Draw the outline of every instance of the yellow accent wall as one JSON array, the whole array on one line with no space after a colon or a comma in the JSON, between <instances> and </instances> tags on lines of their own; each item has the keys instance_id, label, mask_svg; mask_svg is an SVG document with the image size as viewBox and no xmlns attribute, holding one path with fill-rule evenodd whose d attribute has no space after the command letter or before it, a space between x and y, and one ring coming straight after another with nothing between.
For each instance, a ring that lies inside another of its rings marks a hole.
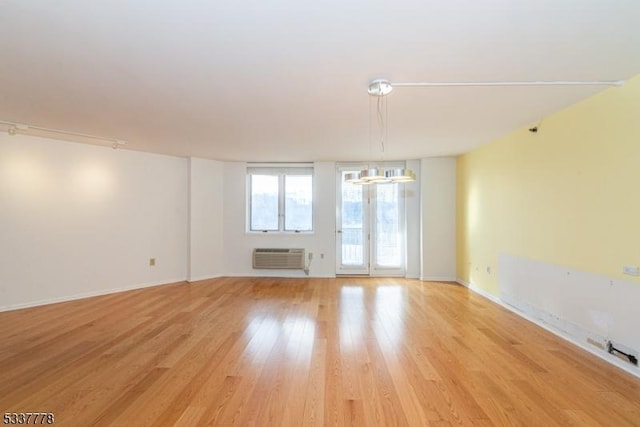
<instances>
[{"instance_id":1,"label":"yellow accent wall","mask_svg":"<svg viewBox=\"0 0 640 427\"><path fill-rule=\"evenodd\" d=\"M623 264L640 265L640 74L626 82L624 86L609 88L586 100L545 118L535 135L524 128L457 158L457 275L460 280L477 286L494 295L498 295L498 255L504 253L618 278L640 282L638 278L622 275Z\"/></svg>"}]
</instances>

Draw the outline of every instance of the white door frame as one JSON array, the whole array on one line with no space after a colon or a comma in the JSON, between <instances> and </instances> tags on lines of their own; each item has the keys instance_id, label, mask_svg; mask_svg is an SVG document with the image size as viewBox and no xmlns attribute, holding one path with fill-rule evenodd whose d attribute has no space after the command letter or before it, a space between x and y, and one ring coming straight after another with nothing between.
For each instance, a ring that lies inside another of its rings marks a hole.
<instances>
[{"instance_id":1,"label":"white door frame","mask_svg":"<svg viewBox=\"0 0 640 427\"><path fill-rule=\"evenodd\" d=\"M362 185L363 195L363 219L362 223L363 231L363 264L350 266L342 264L342 241L344 234L342 227L342 194L343 174L347 172L358 171L368 166L366 164L358 163L338 163L336 169L336 230L335 234L336 242L336 275L400 276L404 277L406 273L406 200L403 184L398 184L399 210L399 234L401 251L400 255L401 265L395 267L379 265L377 261L377 225L376 220L377 204L375 186L379 184ZM385 163L385 167L405 167L404 162Z\"/></svg>"}]
</instances>

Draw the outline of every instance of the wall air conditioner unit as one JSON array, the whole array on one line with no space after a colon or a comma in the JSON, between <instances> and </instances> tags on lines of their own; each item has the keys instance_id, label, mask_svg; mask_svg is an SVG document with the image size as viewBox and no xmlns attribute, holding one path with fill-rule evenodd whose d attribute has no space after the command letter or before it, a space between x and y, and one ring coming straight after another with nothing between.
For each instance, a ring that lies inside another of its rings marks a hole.
<instances>
[{"instance_id":1,"label":"wall air conditioner unit","mask_svg":"<svg viewBox=\"0 0 640 427\"><path fill-rule=\"evenodd\" d=\"M305 249L295 248L283 249L285 248L257 248L253 250L253 269L305 269Z\"/></svg>"}]
</instances>

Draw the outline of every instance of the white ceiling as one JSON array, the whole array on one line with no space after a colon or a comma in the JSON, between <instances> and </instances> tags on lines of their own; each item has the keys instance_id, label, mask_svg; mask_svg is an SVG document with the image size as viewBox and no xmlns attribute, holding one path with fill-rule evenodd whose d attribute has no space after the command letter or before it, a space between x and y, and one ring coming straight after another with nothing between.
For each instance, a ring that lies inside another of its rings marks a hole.
<instances>
[{"instance_id":1,"label":"white ceiling","mask_svg":"<svg viewBox=\"0 0 640 427\"><path fill-rule=\"evenodd\" d=\"M324 1L270 0L203 1L191 0L62 0L51 2L32 0L3 0L0 5L0 120L30 124L128 140L127 149L227 160L266 161L367 160L370 154L368 81L381 77L396 81L602 80L626 80L640 71L640 1L636 0L377 0L330 0ZM604 87L511 88L396 88L388 99L389 139L385 159L417 158L462 153L596 93Z\"/></svg>"}]
</instances>

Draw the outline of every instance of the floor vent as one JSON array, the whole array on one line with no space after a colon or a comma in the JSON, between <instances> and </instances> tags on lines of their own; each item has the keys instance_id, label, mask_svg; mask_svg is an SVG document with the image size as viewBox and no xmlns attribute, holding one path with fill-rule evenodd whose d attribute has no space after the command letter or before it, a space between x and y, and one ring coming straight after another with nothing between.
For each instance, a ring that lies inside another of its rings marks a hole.
<instances>
[{"instance_id":1,"label":"floor vent","mask_svg":"<svg viewBox=\"0 0 640 427\"><path fill-rule=\"evenodd\" d=\"M287 249L283 248L257 248L253 250L253 269L304 269L305 249L297 248L291 248Z\"/></svg>"}]
</instances>

